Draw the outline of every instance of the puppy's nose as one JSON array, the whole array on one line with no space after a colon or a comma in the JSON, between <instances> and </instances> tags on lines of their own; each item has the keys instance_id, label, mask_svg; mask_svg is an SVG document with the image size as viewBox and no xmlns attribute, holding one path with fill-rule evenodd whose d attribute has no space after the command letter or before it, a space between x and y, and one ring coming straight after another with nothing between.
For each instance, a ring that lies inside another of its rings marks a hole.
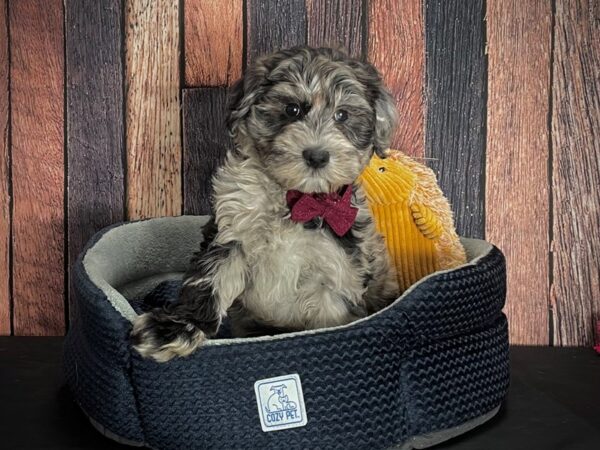
<instances>
[{"instance_id":1,"label":"puppy's nose","mask_svg":"<svg viewBox=\"0 0 600 450\"><path fill-rule=\"evenodd\" d=\"M302 155L308 166L316 169L321 168L327 165L329 161L330 157L329 152L322 150L318 148L308 148L303 151Z\"/></svg>"}]
</instances>

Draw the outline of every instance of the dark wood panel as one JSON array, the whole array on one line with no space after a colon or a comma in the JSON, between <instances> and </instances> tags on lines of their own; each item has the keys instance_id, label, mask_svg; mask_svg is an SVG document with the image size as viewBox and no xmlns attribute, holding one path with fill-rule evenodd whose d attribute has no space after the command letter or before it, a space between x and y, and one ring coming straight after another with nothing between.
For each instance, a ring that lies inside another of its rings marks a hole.
<instances>
[{"instance_id":1,"label":"dark wood panel","mask_svg":"<svg viewBox=\"0 0 600 450\"><path fill-rule=\"evenodd\" d=\"M372 0L369 4L368 49L368 58L381 72L385 83L394 96L399 114L399 123L390 146L418 158L424 157L424 98L423 100L425 59L424 27L421 0Z\"/></svg>"},{"instance_id":2,"label":"dark wood panel","mask_svg":"<svg viewBox=\"0 0 600 450\"><path fill-rule=\"evenodd\" d=\"M186 86L213 86L230 85L241 76L242 66L243 36L243 0L185 0L184 5L184 28L185 82Z\"/></svg>"},{"instance_id":3,"label":"dark wood panel","mask_svg":"<svg viewBox=\"0 0 600 450\"><path fill-rule=\"evenodd\" d=\"M549 2L508 2L504 0L487 0L488 78L486 193L486 238L503 250L507 259L508 287L506 311L509 319L510 340L513 344L547 345L549 341L548 317L549 295L549 201L548 169L549 145L548 115L549 111L552 10Z\"/></svg>"},{"instance_id":4,"label":"dark wood panel","mask_svg":"<svg viewBox=\"0 0 600 450\"><path fill-rule=\"evenodd\" d=\"M126 92L127 214L129 219L138 219L150 217L180 215L182 206L181 171L180 85L179 56L179 2L136 0L125 0L125 40Z\"/></svg>"},{"instance_id":5,"label":"dark wood panel","mask_svg":"<svg viewBox=\"0 0 600 450\"><path fill-rule=\"evenodd\" d=\"M363 0L306 0L307 18L307 44L316 47L324 46L326 47L343 48L349 55L359 58L363 57L364 27L366 13L363 9L364 4Z\"/></svg>"},{"instance_id":6,"label":"dark wood panel","mask_svg":"<svg viewBox=\"0 0 600 450\"><path fill-rule=\"evenodd\" d=\"M438 175L440 184L451 203L458 231L462 235L473 237L482 237L484 233L484 200L486 69L484 50L484 0L425 0L426 82L426 114L425 153L430 165Z\"/></svg>"},{"instance_id":7,"label":"dark wood panel","mask_svg":"<svg viewBox=\"0 0 600 450\"><path fill-rule=\"evenodd\" d=\"M109 0L101 3L94 0L68 0L66 4L66 70L68 189L68 259L70 268L85 244L94 233L104 227L124 219L124 178L123 81L121 55L122 34L121 30L122 12L120 0Z\"/></svg>"},{"instance_id":8,"label":"dark wood panel","mask_svg":"<svg viewBox=\"0 0 600 450\"><path fill-rule=\"evenodd\" d=\"M11 331L10 290L10 226L10 212L9 177L10 173L9 162L9 65L7 5L7 0L0 0L0 335L9 335Z\"/></svg>"},{"instance_id":9,"label":"dark wood panel","mask_svg":"<svg viewBox=\"0 0 600 450\"><path fill-rule=\"evenodd\" d=\"M227 108L227 89L223 88L199 88L183 90L184 166L184 214L211 214L212 202L212 188L211 179L216 169L223 160L228 149L232 148L233 144L227 132L225 124Z\"/></svg>"},{"instance_id":10,"label":"dark wood panel","mask_svg":"<svg viewBox=\"0 0 600 450\"><path fill-rule=\"evenodd\" d=\"M553 213L554 261L553 266L554 342L558 345L591 345L594 337L594 322L600 319L600 3L594 0L561 0L556 2L555 31L555 46L553 70L552 129L553 161Z\"/></svg>"},{"instance_id":11,"label":"dark wood panel","mask_svg":"<svg viewBox=\"0 0 600 450\"><path fill-rule=\"evenodd\" d=\"M247 60L250 62L260 55L284 48L305 44L307 24L306 15L306 6L304 0L247 0Z\"/></svg>"},{"instance_id":12,"label":"dark wood panel","mask_svg":"<svg viewBox=\"0 0 600 450\"><path fill-rule=\"evenodd\" d=\"M14 199L13 210L13 279L14 331L15 335L62 335L65 330L64 295L64 118L64 90L63 5L62 0L20 0L10 2L11 87L12 182Z\"/></svg>"}]
</instances>

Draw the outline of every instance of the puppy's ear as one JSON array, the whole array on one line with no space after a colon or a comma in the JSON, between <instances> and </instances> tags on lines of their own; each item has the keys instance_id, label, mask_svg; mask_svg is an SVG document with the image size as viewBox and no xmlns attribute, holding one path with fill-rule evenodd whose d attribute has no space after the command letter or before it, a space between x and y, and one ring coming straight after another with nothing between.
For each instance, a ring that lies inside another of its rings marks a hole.
<instances>
[{"instance_id":1,"label":"puppy's ear","mask_svg":"<svg viewBox=\"0 0 600 450\"><path fill-rule=\"evenodd\" d=\"M252 106L256 104L274 83L269 77L272 71L285 59L295 54L299 48L293 48L288 50L283 50L267 55L258 58L255 63L247 68L245 75L232 86L229 93L228 112L226 124L231 135L235 135L241 122L247 117L251 110Z\"/></svg>"},{"instance_id":2,"label":"puppy's ear","mask_svg":"<svg viewBox=\"0 0 600 450\"><path fill-rule=\"evenodd\" d=\"M235 135L241 122L247 117L252 107L256 102L265 92L265 87L266 75L263 70L259 70L259 67L250 67L247 71L243 78L239 79L230 89L228 103L228 111L226 123L229 132L231 136Z\"/></svg>"},{"instance_id":3,"label":"puppy's ear","mask_svg":"<svg viewBox=\"0 0 600 450\"><path fill-rule=\"evenodd\" d=\"M229 88L227 106L228 109L226 119L226 125L229 132L232 136L234 133L236 127L237 129L237 122L240 118L236 112L240 109L242 100L244 95L244 78L240 78Z\"/></svg>"},{"instance_id":4,"label":"puppy's ear","mask_svg":"<svg viewBox=\"0 0 600 450\"><path fill-rule=\"evenodd\" d=\"M384 158L388 155L386 152L390 145L392 136L396 126L398 113L392 96L380 81L380 85L377 99L375 101L375 110L376 120L374 138L374 151L380 158Z\"/></svg>"},{"instance_id":5,"label":"puppy's ear","mask_svg":"<svg viewBox=\"0 0 600 450\"><path fill-rule=\"evenodd\" d=\"M353 61L351 65L355 71L357 77L360 82L365 85L367 94L375 112L375 125L373 141L373 150L379 157L384 158L387 156L386 152L390 145L392 136L397 123L398 115L394 100L392 96L383 84L380 74L374 66L368 63L360 61Z\"/></svg>"}]
</instances>

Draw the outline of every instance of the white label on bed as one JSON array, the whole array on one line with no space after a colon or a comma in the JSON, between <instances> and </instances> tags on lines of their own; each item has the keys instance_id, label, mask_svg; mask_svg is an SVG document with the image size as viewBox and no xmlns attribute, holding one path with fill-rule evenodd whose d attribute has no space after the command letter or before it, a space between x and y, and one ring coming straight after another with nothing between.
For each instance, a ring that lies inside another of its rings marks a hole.
<instances>
[{"instance_id":1,"label":"white label on bed","mask_svg":"<svg viewBox=\"0 0 600 450\"><path fill-rule=\"evenodd\" d=\"M300 378L298 374L291 374L256 381L254 385L262 430L266 432L305 426L307 422L306 412Z\"/></svg>"}]
</instances>

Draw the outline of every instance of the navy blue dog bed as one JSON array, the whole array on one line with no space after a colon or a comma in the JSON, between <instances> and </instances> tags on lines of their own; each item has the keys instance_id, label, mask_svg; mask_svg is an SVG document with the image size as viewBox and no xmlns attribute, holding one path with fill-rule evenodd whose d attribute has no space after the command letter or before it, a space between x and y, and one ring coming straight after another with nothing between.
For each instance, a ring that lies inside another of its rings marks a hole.
<instances>
[{"instance_id":1,"label":"navy blue dog bed","mask_svg":"<svg viewBox=\"0 0 600 450\"><path fill-rule=\"evenodd\" d=\"M65 376L75 398L94 426L105 435L122 443L159 449L276 449L348 449L425 448L469 430L491 418L497 412L507 391L509 378L507 320L501 311L505 298L505 262L500 250L483 241L463 239L469 262L454 270L435 273L415 284L394 303L378 313L345 326L272 336L238 339L227 337L227 330L187 358L179 358L163 364L141 358L130 346L129 335L136 314L173 296L190 257L202 239L201 229L209 217L182 216L122 224L103 230L93 238L75 264L73 281L76 291L75 317L65 343Z\"/></svg>"}]
</instances>

